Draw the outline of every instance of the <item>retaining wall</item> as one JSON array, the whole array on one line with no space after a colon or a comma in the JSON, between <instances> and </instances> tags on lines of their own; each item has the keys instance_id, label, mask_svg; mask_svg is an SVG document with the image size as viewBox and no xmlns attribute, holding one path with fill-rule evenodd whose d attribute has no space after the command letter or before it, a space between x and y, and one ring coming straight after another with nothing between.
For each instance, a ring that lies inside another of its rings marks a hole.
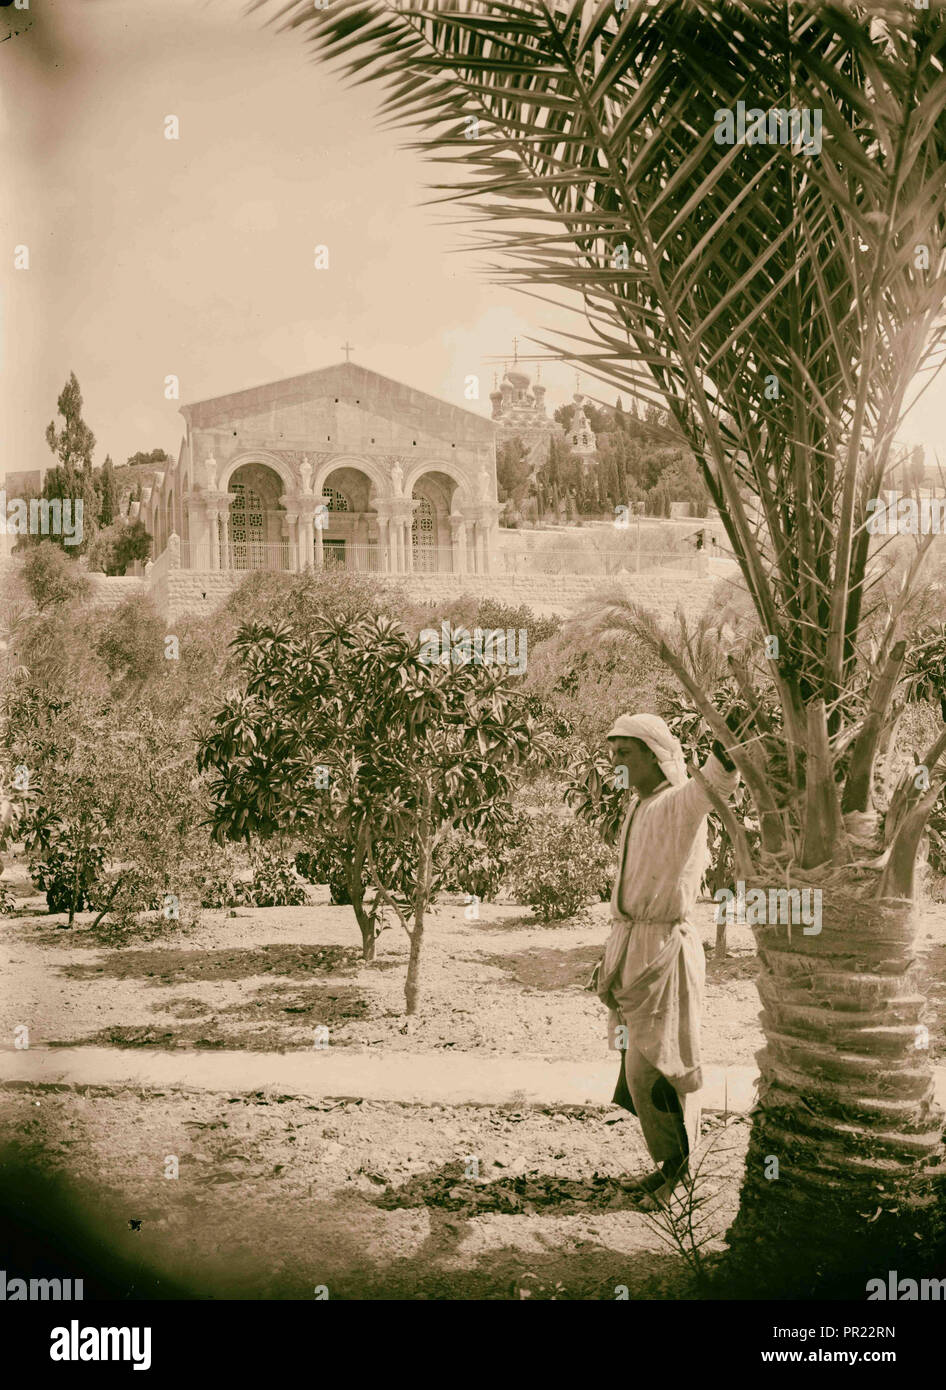
<instances>
[{"instance_id":1,"label":"retaining wall","mask_svg":"<svg viewBox=\"0 0 946 1390\"><path fill-rule=\"evenodd\" d=\"M590 600L617 587L667 621L681 605L690 613L703 610L710 601L717 577L662 571L646 571L609 580L598 576L457 576L441 574L391 575L390 580L417 601L436 603L463 595L488 596L512 605L526 604L542 615L569 615ZM245 572L168 570L152 596L169 621L186 614L211 614L245 577Z\"/></svg>"}]
</instances>

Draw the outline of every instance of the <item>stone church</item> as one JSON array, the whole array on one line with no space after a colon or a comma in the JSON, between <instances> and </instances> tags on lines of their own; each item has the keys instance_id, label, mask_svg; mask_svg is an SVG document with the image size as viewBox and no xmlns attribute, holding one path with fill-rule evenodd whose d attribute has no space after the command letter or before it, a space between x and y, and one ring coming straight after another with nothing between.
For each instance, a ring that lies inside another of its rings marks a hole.
<instances>
[{"instance_id":1,"label":"stone church","mask_svg":"<svg viewBox=\"0 0 946 1390\"><path fill-rule=\"evenodd\" d=\"M347 361L281 381L182 406L186 430L176 465L157 475L134 509L153 537L156 561L167 551L172 568L200 571L287 570L336 565L369 572L405 574L416 571L486 575L496 550L499 507L496 488L495 427L491 421Z\"/></svg>"}]
</instances>

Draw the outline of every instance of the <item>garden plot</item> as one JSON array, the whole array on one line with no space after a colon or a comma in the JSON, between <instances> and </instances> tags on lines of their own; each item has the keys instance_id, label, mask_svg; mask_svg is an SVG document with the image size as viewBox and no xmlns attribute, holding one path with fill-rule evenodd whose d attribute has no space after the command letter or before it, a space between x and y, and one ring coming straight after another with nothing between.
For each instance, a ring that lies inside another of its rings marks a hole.
<instances>
[{"instance_id":1,"label":"garden plot","mask_svg":"<svg viewBox=\"0 0 946 1390\"><path fill-rule=\"evenodd\" d=\"M272 1051L313 1048L317 1029L328 1028L327 1044L334 1048L410 1052L449 1050L589 1061L606 1057L604 1007L585 987L608 934L607 906L599 903L568 923L542 927L523 908L486 905L480 921L466 921L461 903L441 903L428 921L419 1013L405 1018L403 992L408 943L401 930L387 930L379 937L376 961L363 964L350 908L323 906L204 912L199 928L150 945L106 949L90 938L83 919L67 934L41 915L9 918L3 930L3 976L17 1023L27 1023L33 1047L71 1045ZM730 932L730 958L717 964L709 957L703 1053L708 1061L750 1066L761 1041L754 977L755 961L748 930L736 928ZM699 922L708 949L715 938L711 904L700 905Z\"/></svg>"},{"instance_id":2,"label":"garden plot","mask_svg":"<svg viewBox=\"0 0 946 1390\"><path fill-rule=\"evenodd\" d=\"M0 1092L0 1123L24 1162L44 1174L44 1210L75 1212L96 1232L88 1275L91 1291L113 1296L312 1299L320 1287L333 1299L614 1299L623 1287L631 1298L694 1296L694 1274L649 1218L634 1210L619 1178L649 1166L636 1123L620 1114L578 1107L405 1106L354 1101L307 1102L279 1093L199 1095L91 1088L78 1092L29 1087ZM708 1122L705 1139L713 1154L704 1187L715 1203L708 1254L721 1248L720 1237L733 1214L748 1128L743 1118ZM172 1156L178 1176L165 1177Z\"/></svg>"}]
</instances>

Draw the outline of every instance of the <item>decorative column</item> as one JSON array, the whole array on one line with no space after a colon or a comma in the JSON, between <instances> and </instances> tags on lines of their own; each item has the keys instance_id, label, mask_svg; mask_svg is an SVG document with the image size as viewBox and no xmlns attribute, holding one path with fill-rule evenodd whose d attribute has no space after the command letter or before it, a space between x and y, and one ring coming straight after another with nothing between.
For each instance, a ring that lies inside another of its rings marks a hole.
<instances>
[{"instance_id":1,"label":"decorative column","mask_svg":"<svg viewBox=\"0 0 946 1390\"><path fill-rule=\"evenodd\" d=\"M449 519L451 534L452 562L452 573L461 575L466 573L466 523L461 515L451 514Z\"/></svg>"},{"instance_id":2,"label":"decorative column","mask_svg":"<svg viewBox=\"0 0 946 1390\"><path fill-rule=\"evenodd\" d=\"M220 511L216 504L208 503L207 511L209 526L209 569L214 570L220 569L220 550L219 543Z\"/></svg>"},{"instance_id":3,"label":"decorative column","mask_svg":"<svg viewBox=\"0 0 946 1390\"><path fill-rule=\"evenodd\" d=\"M286 507L284 520L288 533L288 567L290 571L298 571L303 567L298 539L299 535L299 516L295 510Z\"/></svg>"},{"instance_id":4,"label":"decorative column","mask_svg":"<svg viewBox=\"0 0 946 1390\"><path fill-rule=\"evenodd\" d=\"M325 508L324 500L313 496L306 499L304 505L300 505L298 540L300 558L299 569L313 568L313 552L317 566L321 568L324 562L322 538L323 521L327 513L324 509L316 515L319 508Z\"/></svg>"},{"instance_id":5,"label":"decorative column","mask_svg":"<svg viewBox=\"0 0 946 1390\"><path fill-rule=\"evenodd\" d=\"M229 507L235 496L227 492L207 489L201 494L206 513L209 548L209 567L215 570L229 567L227 538L229 519Z\"/></svg>"},{"instance_id":6,"label":"decorative column","mask_svg":"<svg viewBox=\"0 0 946 1390\"><path fill-rule=\"evenodd\" d=\"M382 573L390 571L389 530L389 518L385 515L378 514L378 537L377 541L379 569Z\"/></svg>"}]
</instances>

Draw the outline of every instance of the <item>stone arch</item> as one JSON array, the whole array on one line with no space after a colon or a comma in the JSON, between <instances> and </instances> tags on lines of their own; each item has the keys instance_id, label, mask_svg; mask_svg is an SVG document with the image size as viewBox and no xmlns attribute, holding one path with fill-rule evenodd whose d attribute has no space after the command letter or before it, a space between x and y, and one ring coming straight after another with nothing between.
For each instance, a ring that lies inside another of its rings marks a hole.
<instances>
[{"instance_id":1,"label":"stone arch","mask_svg":"<svg viewBox=\"0 0 946 1390\"><path fill-rule=\"evenodd\" d=\"M180 534L176 523L174 490L171 488L168 493L165 512L166 516L166 540L170 539L171 534L176 533Z\"/></svg>"},{"instance_id":2,"label":"stone arch","mask_svg":"<svg viewBox=\"0 0 946 1390\"><path fill-rule=\"evenodd\" d=\"M392 492L390 480L376 460L354 455L338 455L321 464L314 477L314 491L317 496L323 495L323 490L331 475L339 470L349 469L364 474L369 481L374 495L380 497L391 496Z\"/></svg>"},{"instance_id":3,"label":"stone arch","mask_svg":"<svg viewBox=\"0 0 946 1390\"><path fill-rule=\"evenodd\" d=\"M298 485L290 467L286 460L267 450L245 450L231 459L220 469L218 477L218 489L226 491L231 490L230 483L237 470L251 464L255 464L268 469L277 475L282 485L282 492L293 492Z\"/></svg>"},{"instance_id":4,"label":"stone arch","mask_svg":"<svg viewBox=\"0 0 946 1390\"><path fill-rule=\"evenodd\" d=\"M285 508L280 504L285 481L274 468L254 457L228 472L228 491L235 495L229 506L229 569L284 568L279 558L285 549L288 563Z\"/></svg>"},{"instance_id":5,"label":"stone arch","mask_svg":"<svg viewBox=\"0 0 946 1390\"><path fill-rule=\"evenodd\" d=\"M323 562L359 569L371 568L378 533L376 501L385 484L377 469L366 467L357 459L337 458L319 471L316 495L330 498L328 524L322 531Z\"/></svg>"},{"instance_id":6,"label":"stone arch","mask_svg":"<svg viewBox=\"0 0 946 1390\"><path fill-rule=\"evenodd\" d=\"M456 477L436 467L428 467L414 477L410 494L413 502L411 529L413 567L418 570L437 570L439 555L450 546L451 536L449 520L461 484Z\"/></svg>"},{"instance_id":7,"label":"stone arch","mask_svg":"<svg viewBox=\"0 0 946 1390\"><path fill-rule=\"evenodd\" d=\"M411 495L418 481L427 474L442 475L444 479L455 484L449 499L453 506L472 502L475 494L475 481L462 467L452 462L443 460L419 462L407 470L404 482L405 495Z\"/></svg>"}]
</instances>

